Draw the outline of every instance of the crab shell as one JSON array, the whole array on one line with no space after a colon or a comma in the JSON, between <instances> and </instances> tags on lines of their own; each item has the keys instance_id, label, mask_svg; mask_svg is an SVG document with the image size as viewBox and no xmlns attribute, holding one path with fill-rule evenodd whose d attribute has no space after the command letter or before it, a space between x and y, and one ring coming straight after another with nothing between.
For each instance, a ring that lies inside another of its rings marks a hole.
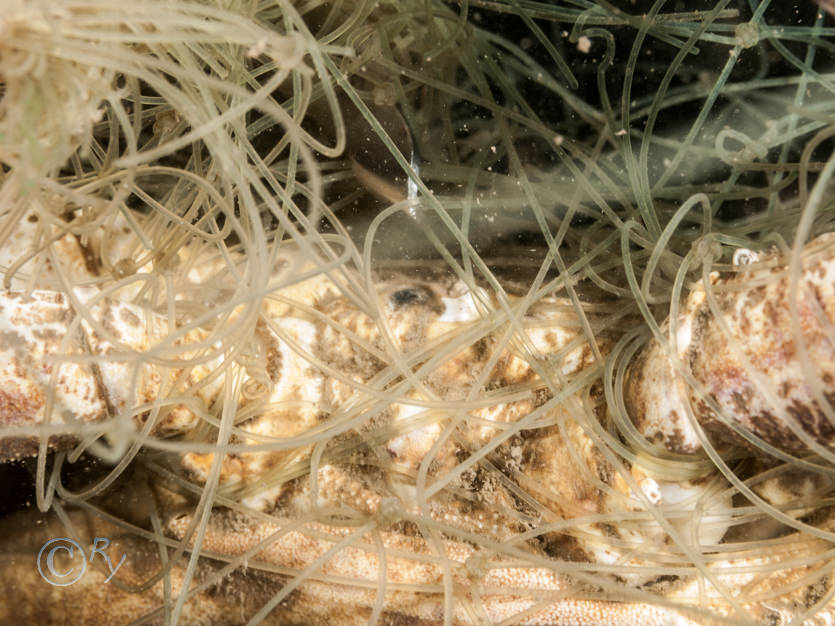
<instances>
[{"instance_id":1,"label":"crab shell","mask_svg":"<svg viewBox=\"0 0 835 626\"><path fill-rule=\"evenodd\" d=\"M708 287L700 280L691 291L677 325L674 348L654 338L631 365L625 395L627 409L639 431L650 440L671 451L688 454L702 450L702 443L690 417L691 412L714 446L747 445L754 449L760 448L742 436L740 429L779 449L792 452L835 449L835 333L835 235L826 234L805 245L799 280L793 291L788 269L788 260L778 255L763 256L758 262L722 279L716 274ZM671 335L668 321L661 327L665 338ZM796 318L792 313L792 302L796 303Z\"/></svg>"},{"instance_id":2,"label":"crab shell","mask_svg":"<svg viewBox=\"0 0 835 626\"><path fill-rule=\"evenodd\" d=\"M220 624L248 619L276 593L285 598L266 620L278 624L365 624L376 606L388 622L468 624L479 618L527 624L699 623L706 613L719 617L734 614L723 598L701 592L698 570L657 592L641 588L656 578L651 555L719 543L727 528L731 501L711 495L727 488L717 476L695 483L673 483L649 477L623 461L618 468L593 435L595 425L577 420L567 405L591 401L594 415L604 415L600 392L581 399L560 382L586 376L591 387L601 371L569 303L548 298L515 316L520 326L508 336L506 323L489 313L500 305L489 293L472 291L456 280L387 274L376 279L372 306L358 307L347 284L323 275L281 286L265 299L243 363L226 366L249 391L240 398L231 443L238 447L220 458L219 501L246 512L212 511L200 544L201 555L250 564L255 575L237 571L223 583L216 568L201 569L197 580L234 585L210 601L201 590L181 618L187 623ZM200 327L175 335L183 362L158 363L141 357L178 327L157 313L91 290L75 289L71 295L47 290L2 293L4 323L10 336L0 386L9 397L2 416L22 429L8 433L62 433L76 440L83 426L127 419L138 430L153 415L156 436L184 434L212 443L211 430L195 428L217 403L222 380L211 373L224 364L200 356L212 343ZM827 578L812 566L778 567L790 554L776 551L766 559L780 575L757 578L770 605L783 603L792 615L808 607L801 583L785 594L779 585L809 577L818 585ZM158 608L166 601L163 584L137 594L99 590L87 596L88 619L113 618ZM154 485L164 542L190 550L198 518L187 499ZM76 524L116 535L136 558L116 580L136 585L160 570L157 553L132 534L122 535L96 515L76 515ZM744 573L764 560L755 556L713 565L714 578L735 594L755 580ZM208 479L216 453L186 452L179 463L195 489ZM51 606L65 605L98 580L92 571L88 584L51 593ZM149 512L134 513L122 498L104 507L146 526ZM183 560L171 565L172 594L189 581ZM290 255L277 265L277 285L301 265ZM415 476L426 465L427 487L442 485L424 503ZM747 619L769 614L765 602L740 605ZM319 456L303 437L318 430L328 442ZM44 528L15 536L36 545L48 539ZM589 310L592 327L600 327L598 349L605 353L611 341ZM800 536L797 559L821 549ZM388 399L375 392L381 381L401 387ZM10 447L7 458L33 451L38 438L28 448ZM394 347L408 369L387 360ZM455 404L475 397L484 400L463 410ZM664 527L650 510L649 502L670 524ZM376 589L384 579L387 590L380 605ZM35 527L25 512L14 523ZM17 606L36 610L23 593ZM250 601L235 600L236 590L245 591ZM14 555L6 571L20 570ZM599 521L627 515L615 525ZM486 447L494 453L470 459ZM46 398L26 406L25 399Z\"/></svg>"}]
</instances>

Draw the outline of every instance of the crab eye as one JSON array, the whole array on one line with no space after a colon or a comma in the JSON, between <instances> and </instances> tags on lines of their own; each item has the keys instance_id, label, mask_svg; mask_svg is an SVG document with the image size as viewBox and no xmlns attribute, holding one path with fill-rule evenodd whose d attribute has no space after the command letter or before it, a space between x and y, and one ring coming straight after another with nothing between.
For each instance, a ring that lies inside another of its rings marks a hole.
<instances>
[{"instance_id":1,"label":"crab eye","mask_svg":"<svg viewBox=\"0 0 835 626\"><path fill-rule=\"evenodd\" d=\"M396 308L412 304L420 304L425 302L427 298L425 290L426 289L415 287L398 290L390 296L390 301L393 307Z\"/></svg>"}]
</instances>

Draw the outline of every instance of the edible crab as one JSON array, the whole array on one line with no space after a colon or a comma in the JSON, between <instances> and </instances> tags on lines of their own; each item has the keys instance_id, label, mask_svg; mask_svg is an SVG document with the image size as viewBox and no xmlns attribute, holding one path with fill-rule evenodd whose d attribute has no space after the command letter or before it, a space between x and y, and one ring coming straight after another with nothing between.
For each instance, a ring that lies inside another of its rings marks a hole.
<instances>
[{"instance_id":1,"label":"edible crab","mask_svg":"<svg viewBox=\"0 0 835 626\"><path fill-rule=\"evenodd\" d=\"M687 446L722 450L741 431L792 452L804 445L830 450L832 435L820 418L758 430L763 422L743 409L729 425L716 376L726 376L691 347L727 331L708 313L711 296L737 341L753 326L762 342L756 358L767 361L787 352L796 335L784 330L793 317L760 315L749 306L746 320L728 317L740 302L767 301L760 291L800 289L801 341L814 351L826 391L831 349L825 330L834 318L831 236L807 244L799 287L792 287L779 254L734 276L694 284L679 324L677 354L656 338L626 372L626 396L634 431L645 435L643 449L625 447L604 381L604 357L620 346L628 320L611 308L547 296L536 300L468 284L449 274L323 272L291 246L277 258L267 291L255 308L231 299L219 318L226 329L249 325L252 333L231 343L216 331L222 326L181 305L176 321L141 304L141 275L154 271L152 260L104 294L91 287L65 292L41 288L63 276L95 278L84 258L116 257L135 245L135 232L116 219L82 244L70 233L53 239L61 261L36 277L8 273L0 302L4 357L0 381L6 462L51 450L47 498L55 497L52 516L27 511L8 518L4 568L14 614L38 616L41 623L64 623L57 606L73 607L75 623L143 616L139 623L178 619L186 623L461 623L510 620L522 624L705 623L706 616L761 620L780 613L828 615L828 543L832 516L811 501L831 488L826 475L751 459L753 481L735 483ZM126 555L124 571L113 574L100 564L72 587L49 588L26 563L51 536L70 536L83 546L107 536L111 553ZM234 293L229 259L194 259L200 250L178 250L184 285L210 286L220 299ZM60 484L59 470L103 438L117 465L75 494ZM801 391L813 397L810 415L826 413L794 365L765 372L777 389L785 379L791 407ZM711 390L691 401L720 407L694 410L696 418L669 417L690 404L671 395L689 373ZM11 267L42 219L34 214L21 220L1 255ZM801 530L792 534L735 504L735 493L747 493ZM664 457L689 457L691 462L680 477L663 475ZM770 548L767 553L739 551L745 532ZM759 406L753 382L736 383L751 389L745 407ZM776 267L786 275L758 286L755 276L773 275ZM359 300L355 286L371 287L372 299Z\"/></svg>"}]
</instances>

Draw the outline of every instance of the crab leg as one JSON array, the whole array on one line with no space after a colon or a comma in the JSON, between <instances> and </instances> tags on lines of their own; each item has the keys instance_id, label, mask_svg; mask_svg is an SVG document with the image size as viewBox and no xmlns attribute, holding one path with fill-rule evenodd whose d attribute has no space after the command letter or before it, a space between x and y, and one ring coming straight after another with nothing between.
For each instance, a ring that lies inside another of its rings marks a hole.
<instances>
[{"instance_id":1,"label":"crab leg","mask_svg":"<svg viewBox=\"0 0 835 626\"><path fill-rule=\"evenodd\" d=\"M152 350L152 344L169 331L167 321L161 316L148 313L138 306L105 298L85 306L86 318L78 315L70 298L61 292L37 290L26 296L18 292L0 291L0 426L20 430L20 436L5 436L0 439L0 459L7 460L35 454L38 449L37 427L52 434L51 447L64 447L75 439L71 434L82 432L85 426L122 415L140 426L149 416L155 403L169 395L175 396L187 389L204 408L211 404L218 391L219 382L207 378L219 366L219 358L189 363L190 358L198 356L196 349L186 349L205 341L206 333L199 330L186 332L177 340L187 348L180 351L181 362L163 364L140 358ZM165 402L157 408L165 408L153 429L155 436L187 431L197 423L197 414L184 403ZM76 290L76 302L95 295L95 290Z\"/></svg>"}]
</instances>

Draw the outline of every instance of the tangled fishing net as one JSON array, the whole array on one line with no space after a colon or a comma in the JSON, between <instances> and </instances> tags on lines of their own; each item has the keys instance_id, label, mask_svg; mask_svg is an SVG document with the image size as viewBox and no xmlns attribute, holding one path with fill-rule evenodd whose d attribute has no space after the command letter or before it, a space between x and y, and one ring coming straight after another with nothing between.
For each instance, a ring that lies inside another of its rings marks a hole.
<instances>
[{"instance_id":1,"label":"tangled fishing net","mask_svg":"<svg viewBox=\"0 0 835 626\"><path fill-rule=\"evenodd\" d=\"M54 624L829 624L835 617L835 409L835 204L832 200L835 140L835 27L826 2L508 0L50 1L0 0L0 449L3 603L0 622Z\"/></svg>"}]
</instances>

